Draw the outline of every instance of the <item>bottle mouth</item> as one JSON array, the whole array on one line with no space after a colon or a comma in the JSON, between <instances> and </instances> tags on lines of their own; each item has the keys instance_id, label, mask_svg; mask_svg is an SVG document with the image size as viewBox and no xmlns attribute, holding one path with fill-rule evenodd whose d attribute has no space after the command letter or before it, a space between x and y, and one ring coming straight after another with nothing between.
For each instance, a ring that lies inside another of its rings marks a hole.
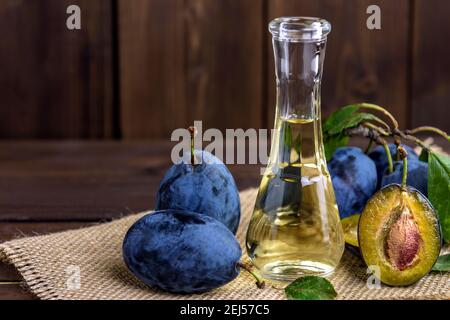
<instances>
[{"instance_id":1,"label":"bottle mouth","mask_svg":"<svg viewBox=\"0 0 450 320\"><path fill-rule=\"evenodd\" d=\"M275 19L269 23L269 31L271 32L274 39L282 41L297 42L316 42L325 40L331 29L331 24L327 21L323 19L314 17L281 17L276 19Z\"/></svg>"}]
</instances>

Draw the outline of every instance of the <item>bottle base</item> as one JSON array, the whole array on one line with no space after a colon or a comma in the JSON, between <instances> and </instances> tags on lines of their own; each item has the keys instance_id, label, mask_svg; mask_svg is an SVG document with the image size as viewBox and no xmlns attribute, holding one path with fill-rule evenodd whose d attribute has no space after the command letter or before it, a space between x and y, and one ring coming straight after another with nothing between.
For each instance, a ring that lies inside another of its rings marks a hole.
<instances>
[{"instance_id":1,"label":"bottle base","mask_svg":"<svg viewBox=\"0 0 450 320\"><path fill-rule=\"evenodd\" d=\"M318 276L325 277L330 275L335 271L335 267L328 264L312 261L276 261L266 264L260 271L261 275L265 278L271 280L283 282L291 282L302 276Z\"/></svg>"}]
</instances>

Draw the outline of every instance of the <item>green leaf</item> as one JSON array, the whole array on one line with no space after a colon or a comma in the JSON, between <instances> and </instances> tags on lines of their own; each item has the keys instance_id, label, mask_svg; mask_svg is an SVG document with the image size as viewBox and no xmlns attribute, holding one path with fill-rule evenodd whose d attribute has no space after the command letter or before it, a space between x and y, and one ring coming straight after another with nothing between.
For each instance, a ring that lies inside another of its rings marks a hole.
<instances>
[{"instance_id":1,"label":"green leaf","mask_svg":"<svg viewBox=\"0 0 450 320\"><path fill-rule=\"evenodd\" d=\"M336 298L337 294L333 286L327 279L315 276L308 276L299 278L290 284L285 288L285 293L288 299L293 300L332 300Z\"/></svg>"},{"instance_id":2,"label":"green leaf","mask_svg":"<svg viewBox=\"0 0 450 320\"><path fill-rule=\"evenodd\" d=\"M357 112L360 108L360 105L348 105L338 110L333 113L327 118L323 124L323 134L325 139L326 139L334 135L338 135L342 134L344 130L356 127L363 122L369 121L373 121L382 122L381 119L371 113Z\"/></svg>"},{"instance_id":3,"label":"green leaf","mask_svg":"<svg viewBox=\"0 0 450 320\"><path fill-rule=\"evenodd\" d=\"M437 261L433 267L432 270L435 271L445 272L450 271L450 254L446 254L448 255L443 255L439 257Z\"/></svg>"},{"instance_id":4,"label":"green leaf","mask_svg":"<svg viewBox=\"0 0 450 320\"><path fill-rule=\"evenodd\" d=\"M323 132L327 135L329 131L338 126L344 121L350 117L358 110L359 110L359 106L357 105L350 105L343 107L334 112L327 118L323 124Z\"/></svg>"},{"instance_id":5,"label":"green leaf","mask_svg":"<svg viewBox=\"0 0 450 320\"><path fill-rule=\"evenodd\" d=\"M335 135L327 138L324 142L324 146L326 158L328 162L332 157L336 149L340 147L344 147L344 146L348 145L349 139L349 137L342 134L338 134L340 135Z\"/></svg>"},{"instance_id":6,"label":"green leaf","mask_svg":"<svg viewBox=\"0 0 450 320\"><path fill-rule=\"evenodd\" d=\"M419 157L419 160L424 162L428 162L428 159L429 155L427 150L426 149L422 149L421 153Z\"/></svg>"},{"instance_id":7,"label":"green leaf","mask_svg":"<svg viewBox=\"0 0 450 320\"><path fill-rule=\"evenodd\" d=\"M361 123L367 121L375 120L378 119L377 117L372 114L368 113L354 113L346 119L341 122L332 128L327 132L327 135L332 135L336 134L341 133L346 129L353 128L357 126Z\"/></svg>"},{"instance_id":8,"label":"green leaf","mask_svg":"<svg viewBox=\"0 0 450 320\"><path fill-rule=\"evenodd\" d=\"M438 214L445 242L450 242L450 167L450 157L432 152L429 152L428 193L429 199L436 210Z\"/></svg>"}]
</instances>

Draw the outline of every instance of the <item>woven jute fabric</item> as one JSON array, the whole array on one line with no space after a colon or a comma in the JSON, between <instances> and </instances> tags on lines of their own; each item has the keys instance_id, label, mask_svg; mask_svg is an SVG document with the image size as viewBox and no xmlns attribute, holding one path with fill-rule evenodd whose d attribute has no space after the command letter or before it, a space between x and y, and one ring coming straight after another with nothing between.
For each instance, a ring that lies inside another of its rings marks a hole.
<instances>
[{"instance_id":1,"label":"woven jute fabric","mask_svg":"<svg viewBox=\"0 0 450 320\"><path fill-rule=\"evenodd\" d=\"M123 261L121 247L124 236L129 227L139 218L148 213L144 212L126 217L112 222L81 229L20 239L0 244L0 259L15 266L23 277L29 290L42 299L205 299L244 299L261 300L286 299L279 285L270 285L263 289L256 288L254 280L247 272L241 272L238 278L223 287L203 294L189 295L174 295L147 286L138 281L127 269ZM367 282L369 276L362 261L346 251L338 268L329 278L338 293L338 299L450 299L450 273L431 273L414 285L403 288L396 288L384 286L369 288ZM252 189L241 192L242 213L240 226L237 235L243 249L246 230L250 220L257 190ZM243 260L248 262L244 249Z\"/></svg>"}]
</instances>

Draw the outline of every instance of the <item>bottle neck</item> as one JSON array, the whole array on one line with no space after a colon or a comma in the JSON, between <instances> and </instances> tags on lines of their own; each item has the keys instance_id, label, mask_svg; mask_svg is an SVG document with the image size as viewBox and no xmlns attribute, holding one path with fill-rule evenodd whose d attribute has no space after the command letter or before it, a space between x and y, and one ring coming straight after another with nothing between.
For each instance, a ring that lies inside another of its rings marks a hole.
<instances>
[{"instance_id":1,"label":"bottle neck","mask_svg":"<svg viewBox=\"0 0 450 320\"><path fill-rule=\"evenodd\" d=\"M327 172L322 140L320 94L322 70L326 45L325 40L314 42L292 42L273 39L274 46L277 90L277 99L275 127L276 131L270 164L274 173L281 164L293 167L307 165L312 165L319 168L323 172Z\"/></svg>"},{"instance_id":2,"label":"bottle neck","mask_svg":"<svg viewBox=\"0 0 450 320\"><path fill-rule=\"evenodd\" d=\"M322 71L326 45L326 40L315 42L292 42L283 40L273 39L273 43L275 58L275 65L277 88L277 118L289 120L320 121L320 95Z\"/></svg>"}]
</instances>

